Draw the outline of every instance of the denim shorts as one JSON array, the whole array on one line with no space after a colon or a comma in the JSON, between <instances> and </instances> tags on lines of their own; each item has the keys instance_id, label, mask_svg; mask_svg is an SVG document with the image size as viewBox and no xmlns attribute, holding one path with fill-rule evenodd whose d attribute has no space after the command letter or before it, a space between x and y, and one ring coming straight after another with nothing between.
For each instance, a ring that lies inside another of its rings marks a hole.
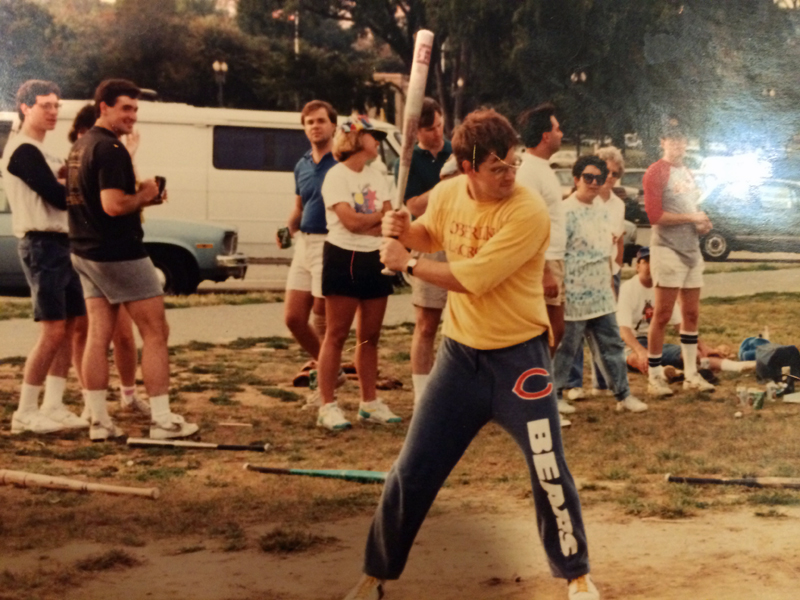
<instances>
[{"instance_id":1,"label":"denim shorts","mask_svg":"<svg viewBox=\"0 0 800 600\"><path fill-rule=\"evenodd\" d=\"M86 309L80 280L71 263L68 234L52 232L37 232L33 231L28 233L19 241L18 250L25 276L30 287L35 321L57 321L86 315Z\"/></svg>"}]
</instances>

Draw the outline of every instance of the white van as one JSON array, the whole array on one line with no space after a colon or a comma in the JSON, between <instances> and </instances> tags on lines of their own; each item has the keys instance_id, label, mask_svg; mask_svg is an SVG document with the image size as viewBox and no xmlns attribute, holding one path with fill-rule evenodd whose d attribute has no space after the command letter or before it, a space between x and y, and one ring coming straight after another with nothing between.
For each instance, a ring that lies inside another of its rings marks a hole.
<instances>
[{"instance_id":1,"label":"white van","mask_svg":"<svg viewBox=\"0 0 800 600\"><path fill-rule=\"evenodd\" d=\"M239 249L253 258L267 258L278 264L290 262L292 249L280 250L275 245L276 230L286 224L295 200L293 169L297 161L310 147L300 121L300 113L193 107L185 104L140 101L137 127L142 137L136 157L137 172L143 178L158 175L166 177L169 194L168 202L153 211L153 217L208 221L237 226L239 234ZM66 157L70 147L67 136L74 117L87 101L63 100L56 129L47 135L45 145L56 154ZM401 133L392 125L376 120L375 126L389 133L382 143L379 168L384 169L390 179L401 148ZM4 143L16 113L0 111L0 148Z\"/></svg>"}]
</instances>

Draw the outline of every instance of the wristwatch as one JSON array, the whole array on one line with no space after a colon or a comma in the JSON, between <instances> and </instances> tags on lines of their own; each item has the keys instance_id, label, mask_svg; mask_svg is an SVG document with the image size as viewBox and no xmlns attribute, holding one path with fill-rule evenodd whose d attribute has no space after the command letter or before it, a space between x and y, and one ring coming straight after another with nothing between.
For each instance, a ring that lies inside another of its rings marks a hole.
<instances>
[{"instance_id":1,"label":"wristwatch","mask_svg":"<svg viewBox=\"0 0 800 600\"><path fill-rule=\"evenodd\" d=\"M405 269L406 273L413 276L413 270L416 266L418 261L416 258L410 258L406 265Z\"/></svg>"}]
</instances>

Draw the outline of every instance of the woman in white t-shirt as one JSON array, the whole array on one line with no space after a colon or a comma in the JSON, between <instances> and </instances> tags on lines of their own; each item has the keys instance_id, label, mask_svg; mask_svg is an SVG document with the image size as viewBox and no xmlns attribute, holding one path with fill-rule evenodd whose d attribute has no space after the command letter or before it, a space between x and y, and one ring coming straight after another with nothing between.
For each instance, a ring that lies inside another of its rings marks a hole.
<instances>
[{"instance_id":1,"label":"woman in white t-shirt","mask_svg":"<svg viewBox=\"0 0 800 600\"><path fill-rule=\"evenodd\" d=\"M361 402L358 414L359 421L391 425L402 421L376 395L377 363L378 358L377 347L388 297L393 291L392 278L381 274L383 266L379 259L381 220L384 212L391 209L389 185L385 176L368 164L378 157L379 144L387 134L375 129L365 116L354 116L339 124L333 142L333 155L339 163L328 171L322 187L322 195L325 203L328 232L323 251L322 293L325 298L327 326L318 361L319 390L322 404L319 410L317 425L334 431L350 428L350 424L335 401L334 390L339 371L343 347L357 312L355 362L361 390Z\"/></svg>"}]
</instances>

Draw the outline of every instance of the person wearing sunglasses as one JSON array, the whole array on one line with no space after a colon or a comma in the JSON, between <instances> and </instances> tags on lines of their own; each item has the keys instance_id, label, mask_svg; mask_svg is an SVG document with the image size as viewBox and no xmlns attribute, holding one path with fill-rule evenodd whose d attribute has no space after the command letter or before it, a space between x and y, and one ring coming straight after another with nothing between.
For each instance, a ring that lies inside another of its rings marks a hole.
<instances>
[{"instance_id":1,"label":"person wearing sunglasses","mask_svg":"<svg viewBox=\"0 0 800 600\"><path fill-rule=\"evenodd\" d=\"M628 381L623 342L617 325L615 299L612 283L611 261L612 231L608 211L594 202L608 175L607 162L596 156L582 156L574 163L573 172L576 191L565 200L566 227L565 274L565 334L553 360L559 411L566 414L575 412L575 408L563 399L563 391L567 385L574 359L586 335L592 352L605 379L610 385L617 400L617 411L641 412L647 410L647 405L631 394Z\"/></svg>"}]
</instances>

